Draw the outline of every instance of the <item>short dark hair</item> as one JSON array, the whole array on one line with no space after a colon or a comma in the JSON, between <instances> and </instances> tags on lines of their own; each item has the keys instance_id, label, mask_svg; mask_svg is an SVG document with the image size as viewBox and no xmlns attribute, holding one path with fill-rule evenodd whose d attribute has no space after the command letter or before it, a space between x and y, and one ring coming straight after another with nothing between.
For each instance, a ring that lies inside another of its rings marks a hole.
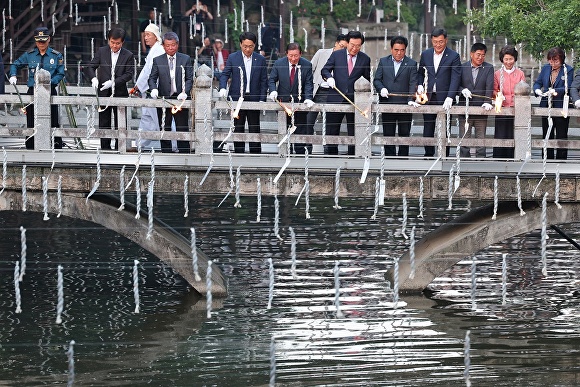
<instances>
[{"instance_id":1,"label":"short dark hair","mask_svg":"<svg viewBox=\"0 0 580 387\"><path fill-rule=\"evenodd\" d=\"M289 43L286 48L286 52L290 51L291 50L299 50L300 53L302 53L302 49L299 43L293 42L294 43Z\"/></svg>"},{"instance_id":2,"label":"short dark hair","mask_svg":"<svg viewBox=\"0 0 580 387\"><path fill-rule=\"evenodd\" d=\"M396 36L391 39L390 44L390 45L392 49L395 44L403 44L405 47L405 49L408 45L408 40L406 37L402 36Z\"/></svg>"},{"instance_id":3,"label":"short dark hair","mask_svg":"<svg viewBox=\"0 0 580 387\"><path fill-rule=\"evenodd\" d=\"M363 34L359 31L349 31L346 36L348 38L346 39L349 43L351 39L361 39L361 44L364 44L365 39Z\"/></svg>"},{"instance_id":4,"label":"short dark hair","mask_svg":"<svg viewBox=\"0 0 580 387\"><path fill-rule=\"evenodd\" d=\"M431 33L431 37L437 37L443 35L445 39L446 37L447 39L447 31L443 28L434 28Z\"/></svg>"},{"instance_id":5,"label":"short dark hair","mask_svg":"<svg viewBox=\"0 0 580 387\"><path fill-rule=\"evenodd\" d=\"M473 44L470 51L473 52L477 52L475 51L483 50L486 54L487 50L487 46L484 44L480 42L477 42Z\"/></svg>"},{"instance_id":6,"label":"short dark hair","mask_svg":"<svg viewBox=\"0 0 580 387\"><path fill-rule=\"evenodd\" d=\"M336 38L336 42L345 41L347 41L347 36L344 34L338 34Z\"/></svg>"},{"instance_id":7,"label":"short dark hair","mask_svg":"<svg viewBox=\"0 0 580 387\"><path fill-rule=\"evenodd\" d=\"M559 47L554 47L550 49L549 49L546 56L548 60L555 58L559 58L562 65L565 61L565 54L563 50Z\"/></svg>"},{"instance_id":8,"label":"short dark hair","mask_svg":"<svg viewBox=\"0 0 580 387\"><path fill-rule=\"evenodd\" d=\"M162 42L165 42L165 40L172 40L177 42L178 43L179 43L179 39L178 35L174 32L170 31L163 34L162 38Z\"/></svg>"},{"instance_id":9,"label":"short dark hair","mask_svg":"<svg viewBox=\"0 0 580 387\"><path fill-rule=\"evenodd\" d=\"M241 33L239 38L239 42L242 43L243 40L251 40L255 45L257 41L257 38L255 34L251 32L247 31L242 33Z\"/></svg>"},{"instance_id":10,"label":"short dark hair","mask_svg":"<svg viewBox=\"0 0 580 387\"><path fill-rule=\"evenodd\" d=\"M503 64L503 59L506 54L509 55L513 56L515 61L519 60L518 59L518 52L513 45L506 45L500 50L499 55L499 59Z\"/></svg>"},{"instance_id":11,"label":"short dark hair","mask_svg":"<svg viewBox=\"0 0 580 387\"><path fill-rule=\"evenodd\" d=\"M108 33L108 39L119 39L119 38L124 42L126 35L126 33L124 29L115 27L117 28L112 28Z\"/></svg>"}]
</instances>

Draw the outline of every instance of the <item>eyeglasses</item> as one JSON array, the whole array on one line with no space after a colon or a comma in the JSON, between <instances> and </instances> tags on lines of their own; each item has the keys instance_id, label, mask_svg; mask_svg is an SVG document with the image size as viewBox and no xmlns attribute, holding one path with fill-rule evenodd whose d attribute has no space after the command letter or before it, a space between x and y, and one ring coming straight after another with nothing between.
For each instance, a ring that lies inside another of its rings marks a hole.
<instances>
[{"instance_id":1,"label":"eyeglasses","mask_svg":"<svg viewBox=\"0 0 580 387\"><path fill-rule=\"evenodd\" d=\"M253 44L251 45L243 45L241 46L243 50L244 49L252 49L256 46Z\"/></svg>"}]
</instances>

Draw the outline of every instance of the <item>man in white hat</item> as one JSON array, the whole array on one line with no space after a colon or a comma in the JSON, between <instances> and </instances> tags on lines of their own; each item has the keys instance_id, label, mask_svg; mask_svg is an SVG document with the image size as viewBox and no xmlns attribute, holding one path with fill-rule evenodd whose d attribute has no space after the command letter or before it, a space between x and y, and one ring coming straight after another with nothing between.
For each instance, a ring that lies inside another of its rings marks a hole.
<instances>
[{"instance_id":1,"label":"man in white hat","mask_svg":"<svg viewBox=\"0 0 580 387\"><path fill-rule=\"evenodd\" d=\"M161 39L159 27L154 24L149 24L144 31L144 38L146 45L150 48L144 64L143 68L138 77L135 85L130 92L131 95L139 95L143 98L147 97L147 91L149 90L148 81L154 58L165 53L163 46L161 44ZM139 126L139 129L143 131L159 131L159 125L156 107L142 107L142 114ZM157 140L141 140L141 147L145 149L152 149L150 148L160 149L160 142Z\"/></svg>"}]
</instances>

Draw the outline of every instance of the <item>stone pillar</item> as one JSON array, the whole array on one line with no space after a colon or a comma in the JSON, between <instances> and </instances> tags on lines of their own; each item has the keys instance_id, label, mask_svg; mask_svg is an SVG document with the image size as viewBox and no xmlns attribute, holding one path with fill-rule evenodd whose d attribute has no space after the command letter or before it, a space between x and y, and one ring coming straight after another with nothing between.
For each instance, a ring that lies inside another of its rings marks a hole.
<instances>
[{"instance_id":1,"label":"stone pillar","mask_svg":"<svg viewBox=\"0 0 580 387\"><path fill-rule=\"evenodd\" d=\"M514 133L515 147L514 158L517 160L525 160L528 149L528 143L530 134L528 130L530 123L531 116L530 85L521 80L514 88L514 108L515 112L514 123Z\"/></svg>"},{"instance_id":2,"label":"stone pillar","mask_svg":"<svg viewBox=\"0 0 580 387\"><path fill-rule=\"evenodd\" d=\"M35 150L51 150L51 111L50 107L51 91L51 80L50 73L43 69L38 69L35 76L36 82L35 82L33 99L35 115L34 123L36 132L34 139L35 146Z\"/></svg>"},{"instance_id":3,"label":"stone pillar","mask_svg":"<svg viewBox=\"0 0 580 387\"><path fill-rule=\"evenodd\" d=\"M371 123L372 118L371 109L372 102L371 85L366 79L361 77L355 83L355 93L354 102L358 108L360 108L364 113L366 110L366 117L357 109L355 107L355 134L354 138L355 144L355 157L366 157L367 147L366 145L360 146L360 145L367 135L367 129Z\"/></svg>"},{"instance_id":4,"label":"stone pillar","mask_svg":"<svg viewBox=\"0 0 580 387\"><path fill-rule=\"evenodd\" d=\"M278 134L280 139L284 138L286 135L288 130L287 123L287 113L283 110L277 111ZM288 154L288 149L287 142L284 142L278 149L278 154L283 157L286 157Z\"/></svg>"},{"instance_id":5,"label":"stone pillar","mask_svg":"<svg viewBox=\"0 0 580 387\"><path fill-rule=\"evenodd\" d=\"M196 154L211 154L213 151L213 138L212 134L213 130L212 110L213 106L212 101L212 89L213 71L208 66L204 64L197 69L196 74L194 91L192 97L193 99L191 107L194 111L192 112L193 120L193 128L195 136L194 148Z\"/></svg>"}]
</instances>

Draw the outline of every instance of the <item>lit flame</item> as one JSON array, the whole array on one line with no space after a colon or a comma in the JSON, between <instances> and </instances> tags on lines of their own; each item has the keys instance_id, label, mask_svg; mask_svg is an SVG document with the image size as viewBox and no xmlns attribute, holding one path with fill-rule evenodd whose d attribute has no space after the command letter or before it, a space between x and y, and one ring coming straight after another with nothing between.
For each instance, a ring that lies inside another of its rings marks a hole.
<instances>
[{"instance_id":1,"label":"lit flame","mask_svg":"<svg viewBox=\"0 0 580 387\"><path fill-rule=\"evenodd\" d=\"M499 91L496 96L494 103L495 107L495 112L500 113L501 111L502 106L504 99L505 101L505 95L504 97L501 91Z\"/></svg>"},{"instance_id":2,"label":"lit flame","mask_svg":"<svg viewBox=\"0 0 580 387\"><path fill-rule=\"evenodd\" d=\"M362 112L361 114L366 118L368 118L368 109L367 109L363 111Z\"/></svg>"},{"instance_id":3,"label":"lit flame","mask_svg":"<svg viewBox=\"0 0 580 387\"><path fill-rule=\"evenodd\" d=\"M415 101L420 104L423 105L427 103L428 101L427 93L423 92L424 93L416 93L415 96Z\"/></svg>"},{"instance_id":4,"label":"lit flame","mask_svg":"<svg viewBox=\"0 0 580 387\"><path fill-rule=\"evenodd\" d=\"M178 105L173 105L171 109L172 114L176 114L178 112L182 110L182 107L185 101L186 100L182 100L180 104Z\"/></svg>"}]
</instances>

